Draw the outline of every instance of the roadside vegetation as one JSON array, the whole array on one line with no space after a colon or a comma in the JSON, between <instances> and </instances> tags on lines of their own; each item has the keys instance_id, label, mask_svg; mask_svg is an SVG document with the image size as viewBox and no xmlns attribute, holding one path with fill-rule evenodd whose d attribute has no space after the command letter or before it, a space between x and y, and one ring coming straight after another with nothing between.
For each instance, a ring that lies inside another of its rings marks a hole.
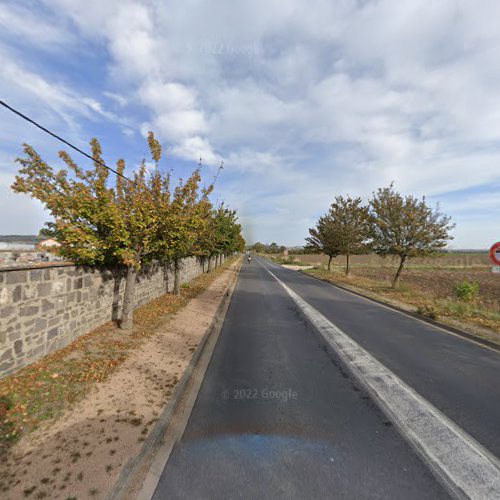
<instances>
[{"instance_id":1,"label":"roadside vegetation","mask_svg":"<svg viewBox=\"0 0 500 500\"><path fill-rule=\"evenodd\" d=\"M310 236L306 240L308 249L329 256L328 266L329 270L333 258L342 255L346 257L345 275L349 275L351 255L371 253L384 257L390 256L397 257L399 261L397 269L392 281L392 286L396 287L405 264L411 258L435 255L447 245L448 240L452 239L450 232L454 226L446 215L440 212L438 208L433 209L427 205L425 197L420 200L411 195L403 196L391 186L380 188L374 193L368 204L364 206L360 198L337 196L326 214L319 218L316 227L309 229Z\"/></svg>"},{"instance_id":2,"label":"roadside vegetation","mask_svg":"<svg viewBox=\"0 0 500 500\"><path fill-rule=\"evenodd\" d=\"M174 293L180 294L180 258L194 255L208 260L209 265L213 258L243 250L245 244L235 212L221 204L215 207L210 200L215 180L206 187L201 187L201 175L199 167L185 180L172 185L171 172L160 169L162 147L151 131L148 136L148 144L154 168L150 171L145 158L130 178L125 176L126 161L120 158L116 164L116 179L113 184L109 178L110 170L103 161L101 144L95 138L90 141L94 168L87 170L77 165L67 152L61 151L59 155L67 168L58 170L48 165L30 145L24 144L25 156L17 160L21 167L12 188L15 192L27 194L41 202L53 216L53 222L49 223L44 234L55 238L60 245L55 251L66 259L82 265L122 265L127 270L122 317L119 326L126 330L132 327L135 286L138 270L152 261L173 262L175 270Z\"/></svg>"},{"instance_id":3,"label":"roadside vegetation","mask_svg":"<svg viewBox=\"0 0 500 500\"><path fill-rule=\"evenodd\" d=\"M272 255L274 262L296 266L315 266L305 271L325 280L341 284L415 312L425 317L466 328L484 336L490 336L500 343L500 283L497 276L490 272L487 254L450 253L445 251L454 225L449 218L438 209L428 206L425 198L419 199L411 195L404 196L397 192L392 185L375 191L367 204L363 206L361 198L337 196L328 210L309 231L304 252L294 255Z\"/></svg>"}]
</instances>

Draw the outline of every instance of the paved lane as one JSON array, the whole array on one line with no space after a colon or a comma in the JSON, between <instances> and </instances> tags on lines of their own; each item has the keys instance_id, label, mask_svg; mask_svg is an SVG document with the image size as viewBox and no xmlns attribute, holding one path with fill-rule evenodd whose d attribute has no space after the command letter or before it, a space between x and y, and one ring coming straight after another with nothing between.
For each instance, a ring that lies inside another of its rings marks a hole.
<instances>
[{"instance_id":1,"label":"paved lane","mask_svg":"<svg viewBox=\"0 0 500 500\"><path fill-rule=\"evenodd\" d=\"M339 360L296 308L293 302L259 263L244 264L212 359L182 440L175 446L158 485L154 498L424 498L449 498L444 490L370 399L340 368Z\"/></svg>"},{"instance_id":2,"label":"paved lane","mask_svg":"<svg viewBox=\"0 0 500 500\"><path fill-rule=\"evenodd\" d=\"M288 270L260 258L260 263L266 266L281 280L307 302L334 323L403 380L500 459L500 353L453 335L444 332L438 328L387 308L365 299L294 271Z\"/></svg>"}]
</instances>

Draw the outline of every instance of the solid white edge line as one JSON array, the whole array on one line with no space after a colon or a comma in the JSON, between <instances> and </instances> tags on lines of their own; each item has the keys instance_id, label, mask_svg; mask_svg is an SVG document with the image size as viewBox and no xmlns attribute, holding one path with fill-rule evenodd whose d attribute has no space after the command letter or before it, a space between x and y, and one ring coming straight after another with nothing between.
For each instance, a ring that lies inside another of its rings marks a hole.
<instances>
[{"instance_id":1,"label":"solid white edge line","mask_svg":"<svg viewBox=\"0 0 500 500\"><path fill-rule=\"evenodd\" d=\"M480 500L492 499L496 500L500 499L500 461L490 452L382 364L340 329L305 301L278 278L265 266L260 264L282 287L326 340L339 355L343 362L368 391L381 408L399 429L404 438L416 449L430 468L453 494L458 498L468 498Z\"/></svg>"}]
</instances>

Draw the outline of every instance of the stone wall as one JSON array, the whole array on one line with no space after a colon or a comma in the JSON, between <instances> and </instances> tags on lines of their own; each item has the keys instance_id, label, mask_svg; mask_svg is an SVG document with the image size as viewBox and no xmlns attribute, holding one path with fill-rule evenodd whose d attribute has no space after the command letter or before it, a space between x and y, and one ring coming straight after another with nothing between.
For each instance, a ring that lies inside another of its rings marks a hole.
<instances>
[{"instance_id":1,"label":"stone wall","mask_svg":"<svg viewBox=\"0 0 500 500\"><path fill-rule=\"evenodd\" d=\"M120 318L125 284L125 272L118 268L98 268L69 265L56 265L48 267L0 270L0 378L11 373L51 352L63 347L78 337L106 322ZM155 263L141 270L138 276L135 297L136 306L142 305L172 290L174 281L173 266ZM208 269L207 262L193 257L181 260L181 283L187 283ZM217 265L213 258L212 269Z\"/></svg>"}]
</instances>

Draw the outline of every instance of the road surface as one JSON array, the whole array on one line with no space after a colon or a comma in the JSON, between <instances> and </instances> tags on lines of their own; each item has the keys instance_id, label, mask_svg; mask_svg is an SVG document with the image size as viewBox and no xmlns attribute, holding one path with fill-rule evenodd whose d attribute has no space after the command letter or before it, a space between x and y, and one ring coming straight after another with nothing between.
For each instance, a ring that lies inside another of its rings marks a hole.
<instances>
[{"instance_id":1,"label":"road surface","mask_svg":"<svg viewBox=\"0 0 500 500\"><path fill-rule=\"evenodd\" d=\"M495 455L500 456L500 354L437 328L296 272L284 269L260 258L243 265L217 345L182 439L175 445L158 484L154 498L406 498L449 498L449 493L360 385L343 367L337 354L308 320L268 269L299 296L336 325L406 383Z\"/></svg>"}]
</instances>

